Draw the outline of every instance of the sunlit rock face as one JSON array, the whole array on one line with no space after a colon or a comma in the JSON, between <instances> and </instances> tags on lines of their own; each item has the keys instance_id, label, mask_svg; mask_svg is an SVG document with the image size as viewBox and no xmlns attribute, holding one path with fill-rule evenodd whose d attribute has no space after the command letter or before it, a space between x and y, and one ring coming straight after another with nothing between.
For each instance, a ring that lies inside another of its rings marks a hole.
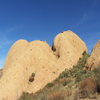
<instances>
[{"instance_id":1,"label":"sunlit rock face","mask_svg":"<svg viewBox=\"0 0 100 100\"><path fill-rule=\"evenodd\" d=\"M92 51L91 55L88 59L86 65L86 69L91 70L93 70L95 68L100 67L100 40L99 40L94 47Z\"/></svg>"},{"instance_id":2,"label":"sunlit rock face","mask_svg":"<svg viewBox=\"0 0 100 100\"><path fill-rule=\"evenodd\" d=\"M25 40L19 40L13 44L9 51L5 61L3 72L3 74L0 80L0 100L17 100L23 92L35 93L36 92L44 87L47 83L52 81L57 78L60 73L66 68L70 69L71 68L75 65L81 56L84 51L87 51L87 48L84 42L75 34L71 31L66 31L64 32L59 34L55 37L52 48L45 42L41 41L35 41L29 42ZM34 81L29 81L31 76L34 72L35 76L34 74Z\"/></svg>"}]
</instances>

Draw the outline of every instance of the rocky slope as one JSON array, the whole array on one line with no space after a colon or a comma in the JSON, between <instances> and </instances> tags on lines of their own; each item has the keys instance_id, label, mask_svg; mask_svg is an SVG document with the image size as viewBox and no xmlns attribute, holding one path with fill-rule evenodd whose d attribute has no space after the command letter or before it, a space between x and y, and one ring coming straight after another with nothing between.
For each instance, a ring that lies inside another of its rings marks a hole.
<instances>
[{"instance_id":1,"label":"rocky slope","mask_svg":"<svg viewBox=\"0 0 100 100\"><path fill-rule=\"evenodd\" d=\"M61 73L60 73L59 77L58 77L53 81L49 83L42 89L35 93L30 93L24 92L22 96L21 96L19 100L100 100L100 67L96 68L95 70L89 71L85 71L84 69L86 62L87 58L88 59L89 56L90 55L85 52L84 51L82 58L80 58L76 66L75 66L71 69L66 69Z\"/></svg>"},{"instance_id":2,"label":"rocky slope","mask_svg":"<svg viewBox=\"0 0 100 100\"><path fill-rule=\"evenodd\" d=\"M92 69L96 68L100 66L100 40L99 40L94 47L92 51L91 55L88 59L86 65L86 69L90 70L94 70Z\"/></svg>"},{"instance_id":3,"label":"rocky slope","mask_svg":"<svg viewBox=\"0 0 100 100\"><path fill-rule=\"evenodd\" d=\"M83 52L88 50L84 42L75 34L71 31L66 31L62 33L61 33L56 36L54 40L54 44L52 50L51 48L46 42L40 41L35 41L29 42L25 40L20 40L14 43L9 52L4 65L3 74L0 80L0 100L17 100L23 92L35 93L37 91L43 88L47 83L52 81L57 78L62 71L66 68L69 69L73 67L77 62L82 55ZM28 81L31 76L33 72L35 74L34 81L32 82Z\"/></svg>"}]
</instances>

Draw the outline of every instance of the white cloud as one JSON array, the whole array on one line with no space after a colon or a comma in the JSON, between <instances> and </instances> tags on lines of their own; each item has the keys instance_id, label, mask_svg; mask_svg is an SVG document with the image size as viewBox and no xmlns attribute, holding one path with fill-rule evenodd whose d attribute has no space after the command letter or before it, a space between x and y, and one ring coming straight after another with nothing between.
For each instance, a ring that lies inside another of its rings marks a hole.
<instances>
[{"instance_id":1,"label":"white cloud","mask_svg":"<svg viewBox=\"0 0 100 100\"><path fill-rule=\"evenodd\" d=\"M80 19L76 25L77 26L84 25L82 24L88 23L88 21L93 19L95 15L95 12L93 11L88 11L90 12L85 12Z\"/></svg>"},{"instance_id":2,"label":"white cloud","mask_svg":"<svg viewBox=\"0 0 100 100\"><path fill-rule=\"evenodd\" d=\"M78 26L84 24L84 21L85 23L88 19L88 16L90 16L86 13L85 13L80 20L77 25Z\"/></svg>"}]
</instances>

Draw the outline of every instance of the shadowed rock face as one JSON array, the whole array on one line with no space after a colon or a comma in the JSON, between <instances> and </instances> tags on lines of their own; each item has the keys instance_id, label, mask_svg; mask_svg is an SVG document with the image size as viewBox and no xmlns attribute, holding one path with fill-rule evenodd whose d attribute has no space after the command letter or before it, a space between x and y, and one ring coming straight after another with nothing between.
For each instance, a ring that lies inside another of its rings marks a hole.
<instances>
[{"instance_id":1,"label":"shadowed rock face","mask_svg":"<svg viewBox=\"0 0 100 100\"><path fill-rule=\"evenodd\" d=\"M94 47L92 51L91 55L88 59L86 65L86 69L90 70L94 70L92 69L96 68L100 66L100 40L99 40Z\"/></svg>"},{"instance_id":2,"label":"shadowed rock face","mask_svg":"<svg viewBox=\"0 0 100 100\"><path fill-rule=\"evenodd\" d=\"M82 40L76 35L71 31L66 31L64 32L59 34L55 37L54 42L53 48L51 49L51 47L45 42L41 41L36 41L30 42L30 43L25 40L20 40L14 43L14 44L9 51L4 65L3 74L0 80L0 100L17 100L23 92L35 93L37 91L43 88L47 83L52 81L57 78L60 73L66 68L72 68L77 62L82 55L83 52L88 50L87 49L86 46ZM31 82L29 81L32 74L33 72L34 74L34 81ZM52 50L53 49L55 49L56 50Z\"/></svg>"}]
</instances>

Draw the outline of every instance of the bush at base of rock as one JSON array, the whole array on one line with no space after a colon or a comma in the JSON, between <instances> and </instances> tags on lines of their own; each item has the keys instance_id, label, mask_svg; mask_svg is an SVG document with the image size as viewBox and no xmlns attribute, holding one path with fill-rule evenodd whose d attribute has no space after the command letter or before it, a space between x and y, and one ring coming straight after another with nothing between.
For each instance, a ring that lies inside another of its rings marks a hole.
<instances>
[{"instance_id":1,"label":"bush at base of rock","mask_svg":"<svg viewBox=\"0 0 100 100\"><path fill-rule=\"evenodd\" d=\"M83 98L90 97L92 94L92 96L96 94L97 90L96 80L93 78L88 78L84 80L80 83L79 89L80 97Z\"/></svg>"}]
</instances>

